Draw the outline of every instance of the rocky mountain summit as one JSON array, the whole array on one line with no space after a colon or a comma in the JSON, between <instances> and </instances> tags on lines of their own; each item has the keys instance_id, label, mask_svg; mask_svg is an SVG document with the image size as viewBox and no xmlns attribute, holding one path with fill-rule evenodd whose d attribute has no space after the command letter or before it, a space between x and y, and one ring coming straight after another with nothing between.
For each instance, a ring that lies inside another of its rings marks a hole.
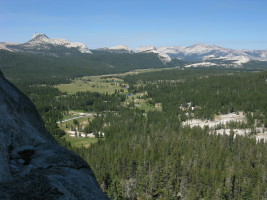
<instances>
[{"instance_id":1,"label":"rocky mountain summit","mask_svg":"<svg viewBox=\"0 0 267 200\"><path fill-rule=\"evenodd\" d=\"M57 143L47 131L35 107L29 99L14 86L6 80L0 71L0 164L0 199L47 199L51 200L56 199L108 199L101 190L96 180L92 171L89 166L82 158L57 144Z\"/></svg>"},{"instance_id":2,"label":"rocky mountain summit","mask_svg":"<svg viewBox=\"0 0 267 200\"><path fill-rule=\"evenodd\" d=\"M4 43L0 43L0 49L2 49L15 52L38 53L46 54L51 55L62 55L78 53L91 53L91 52L87 47L85 44L78 42L73 42L63 39L52 39L47 36L48 35L35 33L34 34L31 40L25 43L21 44Z\"/></svg>"}]
</instances>

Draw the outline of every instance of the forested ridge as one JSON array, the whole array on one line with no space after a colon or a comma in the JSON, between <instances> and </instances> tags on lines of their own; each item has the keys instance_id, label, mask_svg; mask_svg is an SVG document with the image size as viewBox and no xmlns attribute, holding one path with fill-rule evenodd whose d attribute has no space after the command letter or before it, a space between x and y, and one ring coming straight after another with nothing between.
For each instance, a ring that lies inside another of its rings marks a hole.
<instances>
[{"instance_id":1,"label":"forested ridge","mask_svg":"<svg viewBox=\"0 0 267 200\"><path fill-rule=\"evenodd\" d=\"M243 126L254 130L256 125L267 129L267 107L266 102L267 96L267 72L254 72L250 67L239 69L213 68L179 69L145 73L123 77L124 81L129 84L129 94L142 94L142 98L152 107L159 103L162 107L162 111L145 111L137 107L134 101L128 104L125 103L126 95L119 92L112 94L102 94L95 92L78 92L74 94L69 94L59 91L54 85L60 83L69 83L73 78L82 76L122 72L136 69L142 62L142 55L137 55L138 65L128 65L130 57L125 56L124 62L112 58L107 54L101 61L101 54L97 55L90 62L82 57L78 58L66 57L55 58L50 56L30 55L23 55L4 51L0 53L1 59L1 69L7 77L21 89L35 104L45 123L47 128L58 140L61 144L76 152L84 158L92 168L100 185L111 199L241 199L267 199L267 143L257 142L252 135L247 136L223 135L210 134L209 128L192 128L182 125L183 121L194 118L207 119L213 119L215 115L225 114L235 112L244 112L247 119L246 124L234 124L233 127L239 128ZM64 113L76 109L99 113L90 126L105 134L105 140L101 140L87 148L75 148L60 137L65 134L55 122L62 120ZM161 67L152 61L144 69L152 66ZM195 109L185 109L189 102ZM105 60L109 60L112 65L107 65ZM153 61L155 55L150 55Z\"/></svg>"},{"instance_id":2,"label":"forested ridge","mask_svg":"<svg viewBox=\"0 0 267 200\"><path fill-rule=\"evenodd\" d=\"M120 54L103 53L99 54L81 54L57 56L22 53L0 50L0 68L9 79L18 84L24 84L28 85L33 84L50 84L69 83L73 78L91 75L108 74L125 72L136 69L156 68L182 66L187 62L176 60L164 65L157 56L157 54L151 53Z\"/></svg>"}]
</instances>

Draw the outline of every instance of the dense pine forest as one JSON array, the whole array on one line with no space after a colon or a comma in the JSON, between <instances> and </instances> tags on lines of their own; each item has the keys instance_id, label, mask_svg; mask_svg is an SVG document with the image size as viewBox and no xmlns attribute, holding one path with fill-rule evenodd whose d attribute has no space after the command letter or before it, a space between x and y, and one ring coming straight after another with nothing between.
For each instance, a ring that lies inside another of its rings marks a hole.
<instances>
[{"instance_id":1,"label":"dense pine forest","mask_svg":"<svg viewBox=\"0 0 267 200\"><path fill-rule=\"evenodd\" d=\"M112 199L261 199L266 197L266 173L267 169L266 144L262 143L256 144L255 140L248 137L229 135L210 135L208 129L182 127L180 122L189 116L178 107L189 101L202 108L194 111L194 116L201 118L212 118L215 113L226 113L243 110L251 117L246 126L254 126L255 122L266 125L266 97L267 85L266 80L267 76L266 72L256 73L233 71L235 72L212 70L198 69L194 70L179 70L142 74L135 76L129 76L125 78L132 86L132 92L148 91L147 97L152 99L151 104L162 102L163 111L145 113L133 107L121 110L115 114L111 113L104 118L103 124L111 124L102 130L107 134L107 140L93 145L88 149L75 150L87 160L95 172L100 184ZM253 118L250 113L254 113Z\"/></svg>"},{"instance_id":2,"label":"dense pine forest","mask_svg":"<svg viewBox=\"0 0 267 200\"><path fill-rule=\"evenodd\" d=\"M66 57L55 58L47 56L14 54L2 51L0 55L0 70L34 102L48 129L60 143L83 157L89 164L93 170L100 185L111 199L241 199L267 199L267 145L262 141L257 142L253 136L256 132L256 127L267 128L267 73L262 69L266 67L254 63L256 71L252 69L253 63L248 64L243 68L234 69L224 68L204 68L188 69L181 67L185 64L180 63L181 68L123 76L124 82L129 85L128 92L129 97L124 93L117 92L113 94L93 92L79 92L72 94L60 91L55 85L61 83L70 83L74 78L87 75L108 74L124 72L136 69L141 65L145 68L155 68L166 67L159 63L152 54L148 65L143 65L145 61L141 54L135 58L122 54L122 61L108 54L103 55L97 54L89 60L81 56L76 58ZM98 113L89 127L105 133L105 140L101 140L87 148L75 148L61 137L66 133L59 128L56 122L62 120L65 113L71 110L79 110ZM209 127L195 127L183 126L182 122L194 118L206 120L211 120L218 115L243 112L248 120L243 124L231 124L230 128L248 128L254 130L247 136L211 134ZM152 110L143 110L136 106L134 101L126 104L126 99L136 94L142 94L140 98L144 100L151 107L158 105L162 108L158 111ZM187 109L188 104L195 109ZM179 65L177 60L173 66Z\"/></svg>"},{"instance_id":3,"label":"dense pine forest","mask_svg":"<svg viewBox=\"0 0 267 200\"><path fill-rule=\"evenodd\" d=\"M136 111L125 110L120 112L120 115L108 115L105 120L111 124L106 130L107 140L93 145L88 149L77 149L76 151L86 159L93 169L104 191L113 199L262 199L266 194L266 144L261 143L256 145L256 141L245 137L239 137L233 138L233 136L209 135L207 130L198 128L191 129L187 128L182 128L177 121L175 116L161 113L149 113L146 117Z\"/></svg>"},{"instance_id":4,"label":"dense pine forest","mask_svg":"<svg viewBox=\"0 0 267 200\"><path fill-rule=\"evenodd\" d=\"M156 54L151 53L141 54L143 53L127 54L95 53L93 54L81 54L65 56L55 56L21 53L17 53L0 50L0 68L10 80L19 84L49 84L69 83L74 78L89 75L93 75L117 73L125 72L136 69L171 67L177 66L178 65L183 66L186 62L174 59L172 62L164 65L163 64Z\"/></svg>"}]
</instances>

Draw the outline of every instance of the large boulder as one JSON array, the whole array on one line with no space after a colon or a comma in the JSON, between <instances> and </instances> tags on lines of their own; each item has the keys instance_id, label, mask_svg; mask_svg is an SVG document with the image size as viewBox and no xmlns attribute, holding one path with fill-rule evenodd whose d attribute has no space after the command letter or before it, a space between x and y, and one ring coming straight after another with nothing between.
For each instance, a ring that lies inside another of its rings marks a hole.
<instances>
[{"instance_id":1,"label":"large boulder","mask_svg":"<svg viewBox=\"0 0 267 200\"><path fill-rule=\"evenodd\" d=\"M5 79L0 71L0 199L47 199L51 200L56 199L69 199L73 200L78 199L109 199L101 190L89 165L80 157L74 153L60 146L46 130L44 125L35 107L31 101L13 85Z\"/></svg>"}]
</instances>

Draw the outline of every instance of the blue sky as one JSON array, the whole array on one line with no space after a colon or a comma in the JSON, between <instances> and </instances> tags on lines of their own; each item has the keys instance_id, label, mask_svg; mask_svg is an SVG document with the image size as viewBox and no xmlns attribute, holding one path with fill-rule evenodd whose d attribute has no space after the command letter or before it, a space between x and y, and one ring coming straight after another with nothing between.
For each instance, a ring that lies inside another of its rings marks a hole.
<instances>
[{"instance_id":1,"label":"blue sky","mask_svg":"<svg viewBox=\"0 0 267 200\"><path fill-rule=\"evenodd\" d=\"M22 43L28 41L32 36L34 32L44 33L51 38L62 38L87 44L88 48L108 47L119 45L126 45L132 48L149 45L158 46L188 46L197 43L202 43L213 44L225 47L241 49L267 49L267 0L216 0L161 0L97 0L93 1L89 0L47 0L43 1L39 0L0 0L0 42L17 42Z\"/></svg>"}]
</instances>

